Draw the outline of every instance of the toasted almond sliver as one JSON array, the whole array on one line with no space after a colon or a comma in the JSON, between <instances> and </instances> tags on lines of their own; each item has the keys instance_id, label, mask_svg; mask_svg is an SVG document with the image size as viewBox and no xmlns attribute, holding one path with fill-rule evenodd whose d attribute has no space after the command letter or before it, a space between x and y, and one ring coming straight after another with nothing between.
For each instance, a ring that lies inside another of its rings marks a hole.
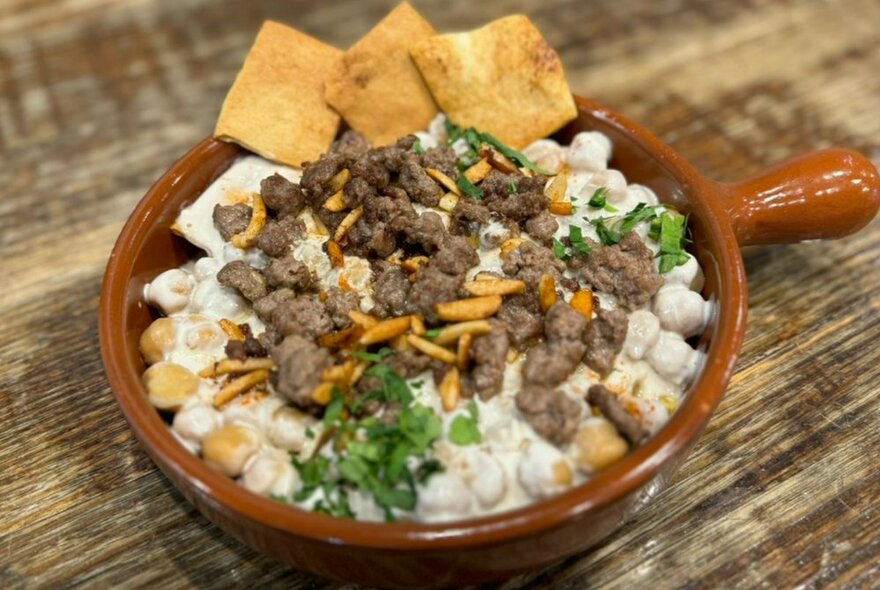
<instances>
[{"instance_id":1,"label":"toasted almond sliver","mask_svg":"<svg viewBox=\"0 0 880 590\"><path fill-rule=\"evenodd\" d=\"M331 267L336 268L344 267L345 264L344 257L341 247L335 240L329 240L327 243L327 252Z\"/></svg>"},{"instance_id":2,"label":"toasted almond sliver","mask_svg":"<svg viewBox=\"0 0 880 590\"><path fill-rule=\"evenodd\" d=\"M185 237L183 230L180 225L176 222L175 222L169 227L170 231L176 235L183 237Z\"/></svg>"},{"instance_id":3,"label":"toasted almond sliver","mask_svg":"<svg viewBox=\"0 0 880 590\"><path fill-rule=\"evenodd\" d=\"M415 256L405 260L401 263L401 267L408 272L415 272L424 264L429 260L427 256Z\"/></svg>"},{"instance_id":4,"label":"toasted almond sliver","mask_svg":"<svg viewBox=\"0 0 880 590\"><path fill-rule=\"evenodd\" d=\"M447 371L438 387L438 391L442 401L442 406L445 411L450 412L455 409L460 396L460 391L461 387L460 380L460 374L458 369L454 367Z\"/></svg>"},{"instance_id":5,"label":"toasted almond sliver","mask_svg":"<svg viewBox=\"0 0 880 590\"><path fill-rule=\"evenodd\" d=\"M587 320L591 320L593 307L593 294L587 289L576 291L570 302L571 307L584 316Z\"/></svg>"},{"instance_id":6,"label":"toasted almond sliver","mask_svg":"<svg viewBox=\"0 0 880 590\"><path fill-rule=\"evenodd\" d=\"M221 375L241 373L247 373L257 370L270 370L275 368L275 362L270 358L249 358L244 360L232 359L224 359L206 368L199 372L199 376L207 378Z\"/></svg>"},{"instance_id":7,"label":"toasted almond sliver","mask_svg":"<svg viewBox=\"0 0 880 590\"><path fill-rule=\"evenodd\" d=\"M467 333L461 336L458 341L457 354L457 365L460 370L463 371L467 370L469 363L469 356L470 350L473 340L473 334Z\"/></svg>"},{"instance_id":8,"label":"toasted almond sliver","mask_svg":"<svg viewBox=\"0 0 880 590\"><path fill-rule=\"evenodd\" d=\"M514 348L509 348L506 355L506 362L511 363L515 362L519 357L521 353L520 351Z\"/></svg>"},{"instance_id":9,"label":"toasted almond sliver","mask_svg":"<svg viewBox=\"0 0 880 590\"><path fill-rule=\"evenodd\" d=\"M548 209L552 214L563 216L567 216L573 214L573 207L571 203L566 201L554 201L549 204Z\"/></svg>"},{"instance_id":10,"label":"toasted almond sliver","mask_svg":"<svg viewBox=\"0 0 880 590\"><path fill-rule=\"evenodd\" d=\"M322 335L317 338L317 344L320 346L333 349L346 348L354 345L364 332L364 327L360 325L356 324L341 331Z\"/></svg>"},{"instance_id":11,"label":"toasted almond sliver","mask_svg":"<svg viewBox=\"0 0 880 590\"><path fill-rule=\"evenodd\" d=\"M424 335L427 331L422 317L418 315L411 315L411 330L415 335L420 336Z\"/></svg>"},{"instance_id":12,"label":"toasted almond sliver","mask_svg":"<svg viewBox=\"0 0 880 590\"><path fill-rule=\"evenodd\" d=\"M352 310L348 312L349 318L356 324L366 329L376 325L380 320L374 316L362 312L357 310Z\"/></svg>"},{"instance_id":13,"label":"toasted almond sliver","mask_svg":"<svg viewBox=\"0 0 880 590\"><path fill-rule=\"evenodd\" d=\"M454 194L460 197L462 195L461 190L456 183L456 182L443 172L434 168L425 168L425 172L432 178L442 185L445 188Z\"/></svg>"},{"instance_id":14,"label":"toasted almond sliver","mask_svg":"<svg viewBox=\"0 0 880 590\"><path fill-rule=\"evenodd\" d=\"M266 223L266 212L265 205L262 198L258 193L254 193L252 200L252 215L249 223L247 227L243 232L234 235L230 238L230 242L236 247L240 249L250 248L255 242Z\"/></svg>"},{"instance_id":15,"label":"toasted almond sliver","mask_svg":"<svg viewBox=\"0 0 880 590\"><path fill-rule=\"evenodd\" d=\"M457 360L456 354L449 350L415 334L411 334L406 337L409 344L418 350L445 363L454 364Z\"/></svg>"},{"instance_id":16,"label":"toasted almond sliver","mask_svg":"<svg viewBox=\"0 0 880 590\"><path fill-rule=\"evenodd\" d=\"M329 367L322 372L321 380L327 382L331 382L341 386L347 386L356 363L354 358L349 357L343 364Z\"/></svg>"},{"instance_id":17,"label":"toasted almond sliver","mask_svg":"<svg viewBox=\"0 0 880 590\"><path fill-rule=\"evenodd\" d=\"M352 387L358 382L363 375L368 366L368 362L363 360L358 360L355 364L353 369L349 378L349 386Z\"/></svg>"},{"instance_id":18,"label":"toasted almond sliver","mask_svg":"<svg viewBox=\"0 0 880 590\"><path fill-rule=\"evenodd\" d=\"M326 226L320 218L316 215L314 211L309 211L308 213L312 220L314 226L314 230L317 235L324 236L329 236L329 231Z\"/></svg>"},{"instance_id":19,"label":"toasted almond sliver","mask_svg":"<svg viewBox=\"0 0 880 590\"><path fill-rule=\"evenodd\" d=\"M345 186L349 180L351 176L350 172L346 167L330 179L329 184L330 188L335 192L341 191Z\"/></svg>"},{"instance_id":20,"label":"toasted almond sliver","mask_svg":"<svg viewBox=\"0 0 880 590\"><path fill-rule=\"evenodd\" d=\"M324 201L323 208L332 212L340 212L348 208L344 201L343 192L340 190Z\"/></svg>"},{"instance_id":21,"label":"toasted almond sliver","mask_svg":"<svg viewBox=\"0 0 880 590\"><path fill-rule=\"evenodd\" d=\"M410 348L410 345L405 334L401 334L390 341L390 347L397 352L401 352Z\"/></svg>"},{"instance_id":22,"label":"toasted almond sliver","mask_svg":"<svg viewBox=\"0 0 880 590\"><path fill-rule=\"evenodd\" d=\"M510 238L501 244L500 249L500 257L505 258L514 250L520 246L525 240L522 238Z\"/></svg>"},{"instance_id":23,"label":"toasted almond sliver","mask_svg":"<svg viewBox=\"0 0 880 590\"><path fill-rule=\"evenodd\" d=\"M563 200L565 196L567 188L567 174L563 172L560 172L547 184L544 190L544 194L549 198L551 202L559 202Z\"/></svg>"},{"instance_id":24,"label":"toasted almond sliver","mask_svg":"<svg viewBox=\"0 0 880 590\"><path fill-rule=\"evenodd\" d=\"M459 200L459 196L451 192L447 192L440 200L438 206L441 209L448 212L452 212L455 208Z\"/></svg>"},{"instance_id":25,"label":"toasted almond sliver","mask_svg":"<svg viewBox=\"0 0 880 590\"><path fill-rule=\"evenodd\" d=\"M491 332L491 324L485 319L478 320L468 321L448 325L441 329L437 336L431 341L439 345L446 345L456 341L461 337L467 334L474 335L481 335Z\"/></svg>"},{"instance_id":26,"label":"toasted almond sliver","mask_svg":"<svg viewBox=\"0 0 880 590\"><path fill-rule=\"evenodd\" d=\"M402 316L395 318L381 321L366 330L359 340L359 344L366 346L390 340L405 333L410 329L411 323L411 316Z\"/></svg>"},{"instance_id":27,"label":"toasted almond sliver","mask_svg":"<svg viewBox=\"0 0 880 590\"><path fill-rule=\"evenodd\" d=\"M467 169L464 173L465 176L472 184L476 184L482 181L491 171L492 167L486 159L481 159L481 160Z\"/></svg>"},{"instance_id":28,"label":"toasted almond sliver","mask_svg":"<svg viewBox=\"0 0 880 590\"><path fill-rule=\"evenodd\" d=\"M502 297L499 295L488 295L490 296L477 297L442 303L436 305L437 314L442 320L450 322L460 322L488 318L497 312L502 303Z\"/></svg>"},{"instance_id":29,"label":"toasted almond sliver","mask_svg":"<svg viewBox=\"0 0 880 590\"><path fill-rule=\"evenodd\" d=\"M312 392L311 396L313 401L319 405L326 406L330 401L332 397L332 391L335 386L335 384L331 382L321 382Z\"/></svg>"},{"instance_id":30,"label":"toasted almond sliver","mask_svg":"<svg viewBox=\"0 0 880 590\"><path fill-rule=\"evenodd\" d=\"M546 313L557 301L557 295L556 291L555 280L552 275L545 274L541 277L539 285L539 301L542 311Z\"/></svg>"},{"instance_id":31,"label":"toasted almond sliver","mask_svg":"<svg viewBox=\"0 0 880 590\"><path fill-rule=\"evenodd\" d=\"M225 318L218 321L221 328L227 335L231 340L244 340L245 336L239 327L233 322Z\"/></svg>"},{"instance_id":32,"label":"toasted almond sliver","mask_svg":"<svg viewBox=\"0 0 880 590\"><path fill-rule=\"evenodd\" d=\"M489 164L500 171L507 174L512 174L518 172L518 167L514 163L501 153L491 148L486 148L479 154L484 158L486 158Z\"/></svg>"},{"instance_id":33,"label":"toasted almond sliver","mask_svg":"<svg viewBox=\"0 0 880 590\"><path fill-rule=\"evenodd\" d=\"M476 280L464 283L463 288L473 295L481 296L488 295L504 295L522 293L525 289L525 284L522 280L504 279L496 279L486 280Z\"/></svg>"},{"instance_id":34,"label":"toasted almond sliver","mask_svg":"<svg viewBox=\"0 0 880 590\"><path fill-rule=\"evenodd\" d=\"M213 405L217 408L222 406L240 394L269 379L269 370L258 370L246 374L234 380L227 384L214 396Z\"/></svg>"},{"instance_id":35,"label":"toasted almond sliver","mask_svg":"<svg viewBox=\"0 0 880 590\"><path fill-rule=\"evenodd\" d=\"M345 236L350 228L359 220L363 213L363 207L360 206L353 210L341 221L334 234L334 240L338 242Z\"/></svg>"}]
</instances>

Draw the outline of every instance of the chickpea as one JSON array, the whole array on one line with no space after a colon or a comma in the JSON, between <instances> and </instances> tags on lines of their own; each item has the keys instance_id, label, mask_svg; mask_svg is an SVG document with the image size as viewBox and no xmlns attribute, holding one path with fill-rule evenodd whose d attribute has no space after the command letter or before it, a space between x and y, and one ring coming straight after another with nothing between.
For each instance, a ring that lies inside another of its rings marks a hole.
<instances>
[{"instance_id":1,"label":"chickpea","mask_svg":"<svg viewBox=\"0 0 880 590\"><path fill-rule=\"evenodd\" d=\"M142 355L147 364L156 364L163 360L165 354L173 349L175 338L175 327L172 318L163 317L156 320L144 331L140 338L139 347Z\"/></svg>"},{"instance_id":2,"label":"chickpea","mask_svg":"<svg viewBox=\"0 0 880 590\"><path fill-rule=\"evenodd\" d=\"M188 399L197 392L200 379L187 369L174 363L163 361L148 368L143 375L143 381L151 404L158 409L176 411Z\"/></svg>"},{"instance_id":3,"label":"chickpea","mask_svg":"<svg viewBox=\"0 0 880 590\"><path fill-rule=\"evenodd\" d=\"M589 471L597 471L609 466L617 461L628 452L628 444L620 435L614 426L605 418L595 417L587 420L575 435L574 444L576 451L576 461L578 466Z\"/></svg>"},{"instance_id":4,"label":"chickpea","mask_svg":"<svg viewBox=\"0 0 880 590\"><path fill-rule=\"evenodd\" d=\"M203 457L208 464L231 477L236 477L241 474L246 463L259 449L260 443L257 433L252 429L244 426L234 425L227 425L212 431L206 435L202 442Z\"/></svg>"}]
</instances>

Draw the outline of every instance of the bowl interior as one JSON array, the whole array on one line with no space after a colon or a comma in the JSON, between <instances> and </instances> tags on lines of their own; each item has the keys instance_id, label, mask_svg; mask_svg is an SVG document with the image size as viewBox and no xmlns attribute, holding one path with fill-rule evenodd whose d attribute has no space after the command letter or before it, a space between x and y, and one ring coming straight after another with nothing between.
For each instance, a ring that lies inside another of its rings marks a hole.
<instances>
[{"instance_id":1,"label":"bowl interior","mask_svg":"<svg viewBox=\"0 0 880 590\"><path fill-rule=\"evenodd\" d=\"M306 512L253 495L188 453L171 435L159 414L148 403L139 378L145 367L138 351L139 336L156 316L143 299L144 285L162 271L181 265L198 252L169 230L179 210L193 200L244 151L233 145L207 140L192 150L156 183L129 219L111 255L102 293L100 328L106 370L121 409L151 456L190 500L199 497L257 525L290 532L311 539L364 547L411 548L484 544L545 529L613 503L645 485L695 440L722 394L731 373L744 328L745 292L742 265L729 223L710 184L662 142L621 117L596 104L578 98L579 118L557 134L565 143L579 130L598 130L609 136L615 148L611 166L620 170L630 183L636 182L652 188L662 200L691 215L695 250L706 277L704 294L716 301L716 312L698 345L707 354L705 366L690 388L683 405L656 437L586 483L557 497L512 512L449 524L433 525L356 523Z\"/></svg>"}]
</instances>

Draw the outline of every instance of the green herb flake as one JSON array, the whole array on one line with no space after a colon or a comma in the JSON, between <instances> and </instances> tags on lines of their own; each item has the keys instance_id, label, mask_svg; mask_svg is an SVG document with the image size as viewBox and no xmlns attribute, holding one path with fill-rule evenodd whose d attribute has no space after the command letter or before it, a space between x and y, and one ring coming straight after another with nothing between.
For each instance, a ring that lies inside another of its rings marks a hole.
<instances>
[{"instance_id":1,"label":"green herb flake","mask_svg":"<svg viewBox=\"0 0 880 590\"><path fill-rule=\"evenodd\" d=\"M570 255L567 251L565 245L557 239L553 237L552 244L553 251L557 258L563 261L569 260Z\"/></svg>"},{"instance_id":2,"label":"green herb flake","mask_svg":"<svg viewBox=\"0 0 880 590\"><path fill-rule=\"evenodd\" d=\"M607 187L602 186L596 189L588 203L589 206L597 209L605 207L607 200L607 195L608 191Z\"/></svg>"},{"instance_id":3,"label":"green herb flake","mask_svg":"<svg viewBox=\"0 0 880 590\"><path fill-rule=\"evenodd\" d=\"M483 196L483 191L475 185L463 174L459 174L456 184L461 190L465 194L474 199L481 199Z\"/></svg>"},{"instance_id":4,"label":"green herb flake","mask_svg":"<svg viewBox=\"0 0 880 590\"><path fill-rule=\"evenodd\" d=\"M374 365L367 370L365 374L379 378L382 384L382 396L385 401L398 401L405 405L410 404L414 399L410 390L404 378L395 371L386 365Z\"/></svg>"},{"instance_id":5,"label":"green herb flake","mask_svg":"<svg viewBox=\"0 0 880 590\"><path fill-rule=\"evenodd\" d=\"M370 362L376 363L380 362L386 358L395 354L393 350L387 347L383 347L373 354L365 351L354 351L350 354L356 358Z\"/></svg>"},{"instance_id":6,"label":"green herb flake","mask_svg":"<svg viewBox=\"0 0 880 590\"><path fill-rule=\"evenodd\" d=\"M541 168L536 165L527 158L524 154L509 147L500 142L497 138L488 133L482 133L481 136L483 140L516 164L521 168L525 168L543 176L555 176L555 173Z\"/></svg>"},{"instance_id":7,"label":"green herb flake","mask_svg":"<svg viewBox=\"0 0 880 590\"><path fill-rule=\"evenodd\" d=\"M323 422L325 428L328 428L341 417L342 411L344 408L345 403L341 392L338 388L334 387L331 392L331 400L326 407Z\"/></svg>"},{"instance_id":8,"label":"green herb flake","mask_svg":"<svg viewBox=\"0 0 880 590\"><path fill-rule=\"evenodd\" d=\"M516 183L512 181L510 181L507 185L507 187L508 193L512 194L517 193L518 189Z\"/></svg>"},{"instance_id":9,"label":"green herb flake","mask_svg":"<svg viewBox=\"0 0 880 590\"><path fill-rule=\"evenodd\" d=\"M411 147L412 151L419 155L424 155L426 152L424 148L421 143L420 139L417 138Z\"/></svg>"},{"instance_id":10,"label":"green herb flake","mask_svg":"<svg viewBox=\"0 0 880 590\"><path fill-rule=\"evenodd\" d=\"M426 331L426 333L422 336L425 338L433 341L440 333L442 329L443 328L434 328Z\"/></svg>"},{"instance_id":11,"label":"green herb flake","mask_svg":"<svg viewBox=\"0 0 880 590\"><path fill-rule=\"evenodd\" d=\"M584 241L581 227L574 225L569 225L569 239L573 249L577 252L586 255L591 254L592 250L588 244Z\"/></svg>"},{"instance_id":12,"label":"green herb flake","mask_svg":"<svg viewBox=\"0 0 880 590\"><path fill-rule=\"evenodd\" d=\"M475 402L472 400L468 406L469 417L459 413L453 420L449 430L449 438L452 443L461 446L465 446L475 444L482 442L482 437L478 427L478 410Z\"/></svg>"},{"instance_id":13,"label":"green herb flake","mask_svg":"<svg viewBox=\"0 0 880 590\"><path fill-rule=\"evenodd\" d=\"M676 213L665 212L652 223L651 233L655 240L659 242L660 248L658 255L659 261L659 273L665 274L674 268L687 262L689 258L684 249L686 243L687 217Z\"/></svg>"},{"instance_id":14,"label":"green herb flake","mask_svg":"<svg viewBox=\"0 0 880 590\"><path fill-rule=\"evenodd\" d=\"M311 440L315 438L315 434L313 430L311 428L307 428L305 431L305 435L307 439Z\"/></svg>"}]
</instances>

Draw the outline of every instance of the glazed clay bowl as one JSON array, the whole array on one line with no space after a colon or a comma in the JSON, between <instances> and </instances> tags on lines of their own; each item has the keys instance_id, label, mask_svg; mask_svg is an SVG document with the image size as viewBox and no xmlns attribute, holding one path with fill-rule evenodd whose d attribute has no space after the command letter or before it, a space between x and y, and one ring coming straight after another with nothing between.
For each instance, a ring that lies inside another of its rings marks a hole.
<instances>
[{"instance_id":1,"label":"glazed clay bowl","mask_svg":"<svg viewBox=\"0 0 880 590\"><path fill-rule=\"evenodd\" d=\"M155 316L143 299L143 286L163 270L178 266L197 253L168 230L176 215L244 152L236 146L209 139L196 146L159 179L134 210L117 241L106 270L100 305L100 337L105 368L120 408L146 451L186 498L209 519L245 544L303 570L330 578L379 586L414 587L455 586L508 577L585 550L622 525L659 493L688 454L720 400L733 371L746 326L747 287L740 246L839 237L856 231L870 221L880 205L880 179L873 165L857 153L841 150L820 151L791 161L744 182L725 185L706 179L658 138L601 105L577 97L579 118L560 132L559 139L566 142L579 130L598 130L608 135L614 144L612 166L623 172L629 182L648 185L662 200L691 215L696 254L706 276L704 295L714 300L716 312L698 345L706 354L703 369L690 386L683 404L658 435L588 482L554 498L503 514L439 525L363 523L310 513L250 493L188 452L172 437L167 425L148 401L139 378L145 367L138 351L138 337Z\"/></svg>"}]
</instances>

